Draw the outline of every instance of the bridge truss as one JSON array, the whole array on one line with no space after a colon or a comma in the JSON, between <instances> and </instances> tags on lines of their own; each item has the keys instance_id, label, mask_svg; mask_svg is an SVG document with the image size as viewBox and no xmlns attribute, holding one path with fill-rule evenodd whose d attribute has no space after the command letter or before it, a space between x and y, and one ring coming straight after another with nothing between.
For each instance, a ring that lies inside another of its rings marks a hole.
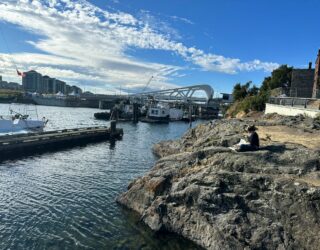
<instances>
[{"instance_id":1,"label":"bridge truss","mask_svg":"<svg viewBox=\"0 0 320 250\"><path fill-rule=\"evenodd\" d=\"M189 103L202 104L207 104L213 98L214 92L211 86L207 85L195 85L186 87L170 89L157 91L147 92L134 94L129 96L130 99L138 100L141 102L143 102L151 99L156 101L171 102ZM198 97L196 93L200 92L204 92L205 97Z\"/></svg>"}]
</instances>

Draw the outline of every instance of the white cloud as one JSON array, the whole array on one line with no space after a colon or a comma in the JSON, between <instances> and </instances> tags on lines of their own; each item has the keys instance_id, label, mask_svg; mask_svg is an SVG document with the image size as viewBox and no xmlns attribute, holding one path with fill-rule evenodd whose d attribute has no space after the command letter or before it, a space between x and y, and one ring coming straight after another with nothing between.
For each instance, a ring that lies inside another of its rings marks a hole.
<instances>
[{"instance_id":1,"label":"white cloud","mask_svg":"<svg viewBox=\"0 0 320 250\"><path fill-rule=\"evenodd\" d=\"M194 25L194 24L195 23L190 20L186 18L175 16L171 16L171 19L183 22L187 24Z\"/></svg>"},{"instance_id":2,"label":"white cloud","mask_svg":"<svg viewBox=\"0 0 320 250\"><path fill-rule=\"evenodd\" d=\"M203 70L232 74L242 71L264 70L269 71L278 66L274 63L262 62L258 60L243 62L239 59L227 58L220 55L208 54L196 48L188 47L182 43L175 41L172 37L179 35L164 22L156 29L155 21L148 13L148 18L137 18L130 14L121 12L111 12L97 7L84 0L75 1L69 0L7 0L0 2L0 20L18 25L24 29L41 37L42 38L27 42L45 53L24 53L12 55L22 69L36 68L54 77L58 77L73 81L83 81L87 80L86 84L101 84L106 81L107 86L117 86L121 85L127 88L143 87L151 75L157 75L156 79L153 83L153 87L160 88L176 85L170 83L171 78L177 76L182 67L142 61L129 55L130 49L147 49L174 52L186 61L191 62ZM2 66L9 70L10 59L7 54L3 54ZM181 20L182 18L172 17Z\"/></svg>"}]
</instances>

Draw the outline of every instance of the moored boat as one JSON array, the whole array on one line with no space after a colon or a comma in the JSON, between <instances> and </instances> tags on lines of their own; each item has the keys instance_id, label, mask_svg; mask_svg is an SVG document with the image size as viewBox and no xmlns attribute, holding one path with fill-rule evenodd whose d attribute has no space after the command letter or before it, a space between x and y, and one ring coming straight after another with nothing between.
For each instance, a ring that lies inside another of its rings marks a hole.
<instances>
[{"instance_id":1,"label":"moored boat","mask_svg":"<svg viewBox=\"0 0 320 250\"><path fill-rule=\"evenodd\" d=\"M183 117L184 113L182 109L176 108L171 108L170 107L169 112L170 121L181 121Z\"/></svg>"},{"instance_id":2,"label":"moored boat","mask_svg":"<svg viewBox=\"0 0 320 250\"><path fill-rule=\"evenodd\" d=\"M167 105L157 104L158 105L150 106L148 110L147 115L145 118L141 118L140 120L141 122L156 123L168 123L170 119L169 107L165 106Z\"/></svg>"},{"instance_id":3,"label":"moored boat","mask_svg":"<svg viewBox=\"0 0 320 250\"><path fill-rule=\"evenodd\" d=\"M98 113L94 113L94 115L95 119L102 120L109 120L111 115L110 112L96 112Z\"/></svg>"},{"instance_id":4,"label":"moored boat","mask_svg":"<svg viewBox=\"0 0 320 250\"><path fill-rule=\"evenodd\" d=\"M196 119L195 115L191 115L187 112L186 111L183 115L183 116L181 120L181 121L190 122L197 120Z\"/></svg>"},{"instance_id":5,"label":"moored boat","mask_svg":"<svg viewBox=\"0 0 320 250\"><path fill-rule=\"evenodd\" d=\"M0 133L17 132L23 130L42 130L45 126L47 124L48 120L44 117L42 119L38 119L37 112L36 110L34 111L36 115L32 118L30 114L27 114L27 111L32 111L30 110L25 107L30 105L25 105L24 108L25 112L23 113L15 111L10 105L9 111L10 115L6 116L0 116Z\"/></svg>"}]
</instances>

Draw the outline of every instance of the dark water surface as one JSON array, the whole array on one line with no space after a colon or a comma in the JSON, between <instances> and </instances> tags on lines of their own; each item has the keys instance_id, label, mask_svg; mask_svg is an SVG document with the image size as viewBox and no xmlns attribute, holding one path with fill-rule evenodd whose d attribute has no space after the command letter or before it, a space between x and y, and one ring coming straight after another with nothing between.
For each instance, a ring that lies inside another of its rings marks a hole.
<instances>
[{"instance_id":1,"label":"dark water surface","mask_svg":"<svg viewBox=\"0 0 320 250\"><path fill-rule=\"evenodd\" d=\"M57 152L43 154L0 163L0 249L196 249L195 245L174 235L162 235L153 233L139 221L139 217L132 212L122 208L115 202L116 197L125 190L130 180L142 175L152 167L156 159L151 151L151 145L162 140L178 138L188 129L188 124L176 122L162 125L140 123L136 125L129 123L121 123L117 126L124 128L124 139L112 145L108 142L98 143ZM98 110L81 108L68 108L37 106L39 117L45 116L50 119L46 130L80 127L95 125L108 125L107 122L94 120L92 114ZM8 114L8 105L0 104L0 114Z\"/></svg>"}]
</instances>

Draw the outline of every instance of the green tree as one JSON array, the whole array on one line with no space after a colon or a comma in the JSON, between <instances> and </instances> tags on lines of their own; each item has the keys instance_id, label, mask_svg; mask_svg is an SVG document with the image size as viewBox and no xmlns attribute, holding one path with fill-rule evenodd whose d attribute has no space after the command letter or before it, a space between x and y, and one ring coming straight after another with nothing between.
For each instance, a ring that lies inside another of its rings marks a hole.
<instances>
[{"instance_id":1,"label":"green tree","mask_svg":"<svg viewBox=\"0 0 320 250\"><path fill-rule=\"evenodd\" d=\"M281 65L280 67L272 71L271 77L266 77L262 83L260 90L263 92L264 91L266 91L281 87L290 87L291 85L291 75L293 67L289 67L286 65Z\"/></svg>"},{"instance_id":2,"label":"green tree","mask_svg":"<svg viewBox=\"0 0 320 250\"><path fill-rule=\"evenodd\" d=\"M243 85L241 83L237 83L234 87L233 92L233 97L235 101L239 101L243 99L248 95L250 90L250 86L252 82L250 81Z\"/></svg>"},{"instance_id":3,"label":"green tree","mask_svg":"<svg viewBox=\"0 0 320 250\"><path fill-rule=\"evenodd\" d=\"M280 87L291 87L291 74L293 68L286 65L282 65L273 71L270 76L265 78L260 88L259 88L254 85L251 87L252 82L250 81L244 84L238 83L234 86L233 95L235 102L229 109L231 115L235 115L241 111L248 112L252 110L255 111L263 111L265 108L265 104L270 96L271 90Z\"/></svg>"},{"instance_id":4,"label":"green tree","mask_svg":"<svg viewBox=\"0 0 320 250\"><path fill-rule=\"evenodd\" d=\"M257 86L253 85L248 91L248 95L251 96L253 96L258 95L259 91L259 88Z\"/></svg>"}]
</instances>

